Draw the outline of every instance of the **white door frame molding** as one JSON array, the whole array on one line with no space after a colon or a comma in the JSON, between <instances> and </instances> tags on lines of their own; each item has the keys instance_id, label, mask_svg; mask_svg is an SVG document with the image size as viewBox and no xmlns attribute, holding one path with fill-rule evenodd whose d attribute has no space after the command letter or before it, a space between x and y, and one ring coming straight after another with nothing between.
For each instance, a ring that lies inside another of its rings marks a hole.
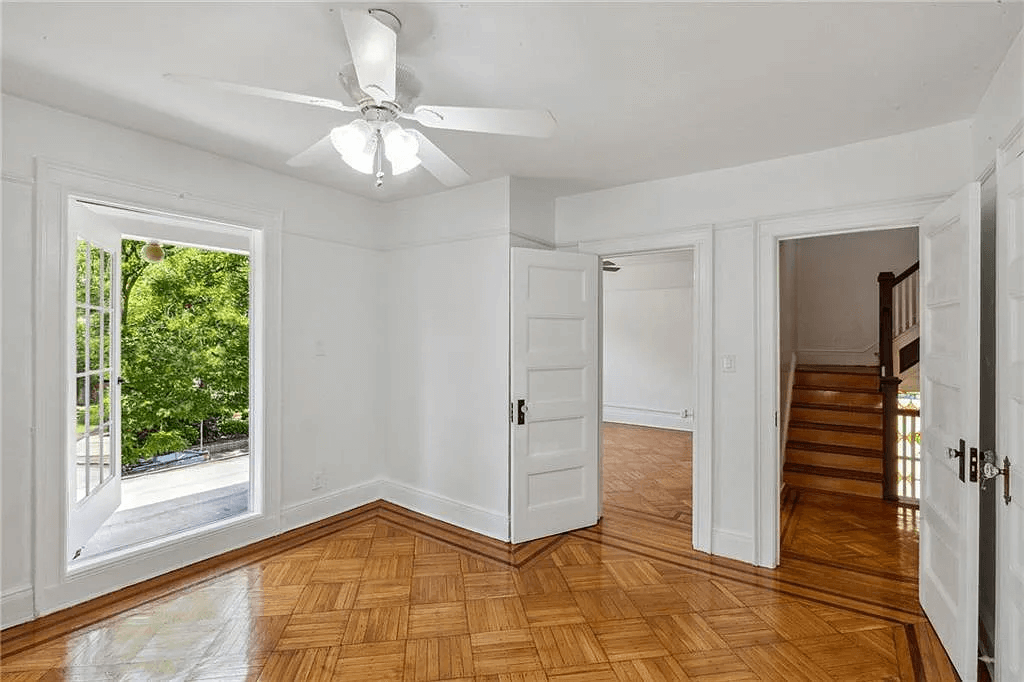
<instances>
[{"instance_id":1,"label":"white door frame molding","mask_svg":"<svg viewBox=\"0 0 1024 682\"><path fill-rule=\"evenodd\" d=\"M573 247L560 248L595 254L602 258L666 251L692 250L694 254L694 363L696 383L693 438L692 491L693 522L692 537L694 550L711 553L713 510L712 502L714 462L712 449L714 416L713 412L714 348L713 343L714 231L712 225L699 225L670 233L603 240L582 241ZM603 318L598 336L603 338Z\"/></svg>"},{"instance_id":2,"label":"white door frame molding","mask_svg":"<svg viewBox=\"0 0 1024 682\"><path fill-rule=\"evenodd\" d=\"M280 487L271 483L281 479L281 408L279 399L281 384L281 212L225 203L170 189L134 183L46 159L37 159L34 283L33 434L34 489L33 522L35 533L33 582L34 614L43 615L275 534L280 526ZM74 197L167 219L185 220L211 232L245 229L250 236L250 299L253 303L250 322L251 386L252 490L264 493L252 502L253 513L164 541L154 541L69 572L64 540L67 520L65 435L69 409L64 398L67 382L67 326L63 322L69 313L66 292L69 285L68 230L68 201Z\"/></svg>"},{"instance_id":3,"label":"white door frame molding","mask_svg":"<svg viewBox=\"0 0 1024 682\"><path fill-rule=\"evenodd\" d=\"M785 216L756 221L757 255L755 279L758 285L757 302L757 340L756 377L758 452L755 479L754 529L755 533L755 564L771 568L778 566L780 549L780 450L775 415L780 411L779 322L778 304L779 272L778 246L781 240L848 233L916 227L921 219L950 196L950 194L924 196L902 200Z\"/></svg>"}]
</instances>

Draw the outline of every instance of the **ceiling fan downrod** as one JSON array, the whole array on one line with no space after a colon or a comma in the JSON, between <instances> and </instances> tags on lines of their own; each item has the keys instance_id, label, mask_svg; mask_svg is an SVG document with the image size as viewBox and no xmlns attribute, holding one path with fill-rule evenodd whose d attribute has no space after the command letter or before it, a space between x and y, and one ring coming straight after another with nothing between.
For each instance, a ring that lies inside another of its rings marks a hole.
<instances>
[{"instance_id":1,"label":"ceiling fan downrod","mask_svg":"<svg viewBox=\"0 0 1024 682\"><path fill-rule=\"evenodd\" d=\"M384 146L384 142L380 127L377 127L374 134L375 143L374 164L374 170L376 179L375 184L378 189L382 188L384 176L383 166Z\"/></svg>"}]
</instances>

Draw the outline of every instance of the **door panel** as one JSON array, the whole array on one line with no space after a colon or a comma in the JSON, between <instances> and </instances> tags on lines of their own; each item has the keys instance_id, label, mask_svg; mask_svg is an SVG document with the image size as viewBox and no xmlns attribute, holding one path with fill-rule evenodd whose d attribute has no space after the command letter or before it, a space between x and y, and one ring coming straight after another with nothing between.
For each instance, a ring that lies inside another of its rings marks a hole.
<instances>
[{"instance_id":1,"label":"door panel","mask_svg":"<svg viewBox=\"0 0 1024 682\"><path fill-rule=\"evenodd\" d=\"M998 176L997 271L997 463L1001 468L1005 457L1011 461L1011 502L1007 505L1003 499L1003 478L999 477L987 484L996 486L997 554L996 581L996 682L1024 681L1024 655L1021 644L1024 640L1024 339L1024 157L1018 156L1000 167Z\"/></svg>"},{"instance_id":2,"label":"door panel","mask_svg":"<svg viewBox=\"0 0 1024 682\"><path fill-rule=\"evenodd\" d=\"M599 516L599 459L600 437L598 381L598 265L596 256L513 248L511 260L512 303L511 308L511 390L513 423L511 445L511 532L513 542L521 542L594 524ZM525 400L524 422L519 425L517 400Z\"/></svg>"},{"instance_id":3,"label":"door panel","mask_svg":"<svg viewBox=\"0 0 1024 682\"><path fill-rule=\"evenodd\" d=\"M978 599L979 489L967 472L961 482L959 460L948 456L948 447L957 448L962 438L969 448L978 444L980 379L980 185L972 182L924 219L919 229L922 309L922 355L920 372L922 421L920 585L919 589L921 604L964 682L976 680Z\"/></svg>"},{"instance_id":4,"label":"door panel","mask_svg":"<svg viewBox=\"0 0 1024 682\"><path fill-rule=\"evenodd\" d=\"M69 263L73 267L69 295L71 299L70 338L74 340L69 349L74 376L69 378L69 393L74 423L69 424L67 556L70 560L120 504L120 419L118 378L119 366L120 280L120 234L104 225L97 216L72 203L69 212Z\"/></svg>"}]
</instances>

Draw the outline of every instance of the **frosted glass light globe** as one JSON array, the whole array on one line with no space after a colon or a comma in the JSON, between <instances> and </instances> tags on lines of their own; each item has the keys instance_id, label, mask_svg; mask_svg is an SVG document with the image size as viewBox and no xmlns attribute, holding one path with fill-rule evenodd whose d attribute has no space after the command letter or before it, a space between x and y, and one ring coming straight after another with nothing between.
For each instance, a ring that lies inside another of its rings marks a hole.
<instances>
[{"instance_id":1,"label":"frosted glass light globe","mask_svg":"<svg viewBox=\"0 0 1024 682\"><path fill-rule=\"evenodd\" d=\"M420 160L417 155L419 144L415 136L392 122L385 125L382 131L385 148L385 155L392 166L392 175L398 175L407 172L420 165Z\"/></svg>"}]
</instances>

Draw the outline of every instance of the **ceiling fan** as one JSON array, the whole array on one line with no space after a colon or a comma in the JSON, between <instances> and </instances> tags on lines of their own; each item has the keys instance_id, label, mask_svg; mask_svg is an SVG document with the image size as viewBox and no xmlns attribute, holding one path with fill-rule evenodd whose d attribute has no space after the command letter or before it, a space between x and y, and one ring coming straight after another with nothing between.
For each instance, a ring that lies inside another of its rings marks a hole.
<instances>
[{"instance_id":1,"label":"ceiling fan","mask_svg":"<svg viewBox=\"0 0 1024 682\"><path fill-rule=\"evenodd\" d=\"M428 128L535 137L550 137L558 125L549 110L536 110L426 105L415 105L421 86L412 71L397 61L397 39L402 23L393 13L383 9L342 9L341 20L353 61L339 70L339 81L356 105L350 105L337 100L182 74L164 74L167 80L242 94L327 108L358 116L355 120L334 128L320 140L288 161L291 166L314 165L326 149L333 148L345 163L358 172L375 176L378 189L383 185L386 166L396 176L421 165L445 185L451 187L469 182L469 175L416 128L403 128L398 121L409 120Z\"/></svg>"}]
</instances>

